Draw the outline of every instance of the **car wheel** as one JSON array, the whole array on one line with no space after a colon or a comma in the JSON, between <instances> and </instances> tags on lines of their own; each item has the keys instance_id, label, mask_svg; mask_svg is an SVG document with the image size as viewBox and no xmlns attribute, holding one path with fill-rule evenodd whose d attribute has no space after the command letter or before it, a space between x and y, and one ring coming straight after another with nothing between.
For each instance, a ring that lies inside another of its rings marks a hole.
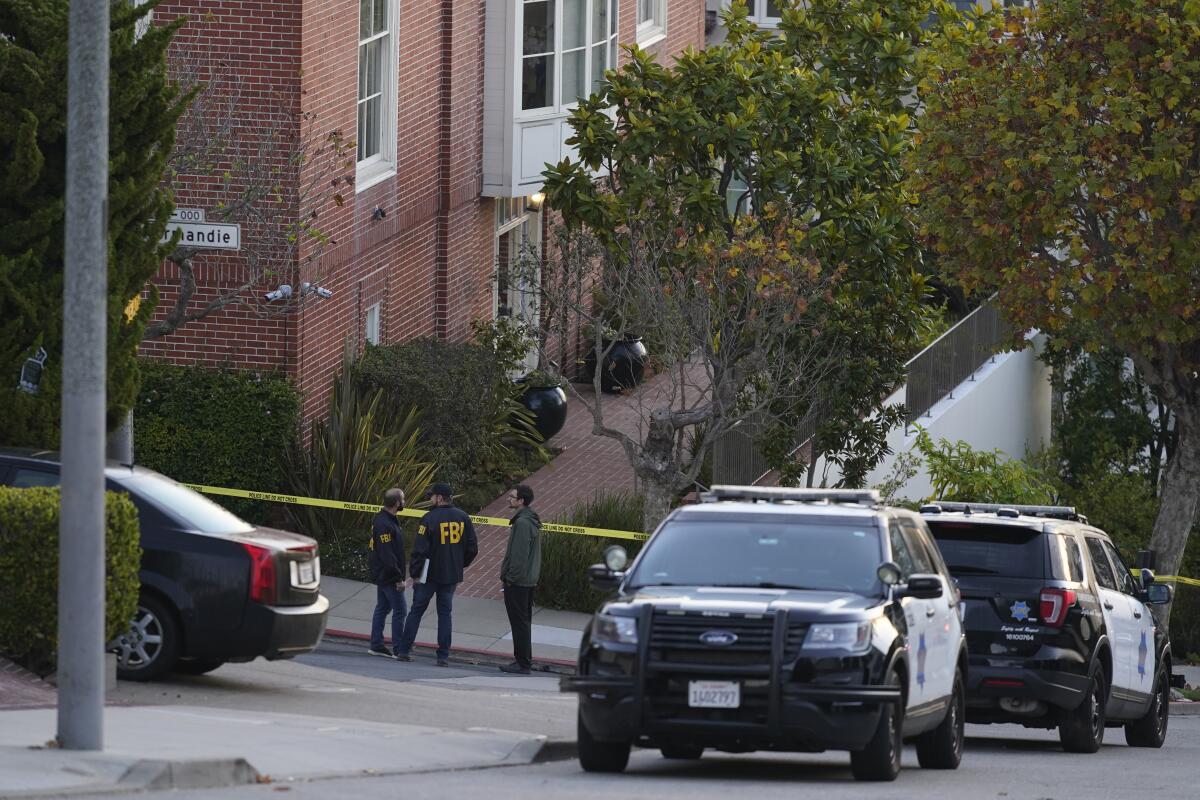
<instances>
[{"instance_id":1,"label":"car wheel","mask_svg":"<svg viewBox=\"0 0 1200 800\"><path fill-rule=\"evenodd\" d=\"M581 767L588 772L618 773L624 770L628 763L631 747L630 742L603 742L595 740L587 729L580 713L577 719L577 739L578 755Z\"/></svg>"},{"instance_id":2,"label":"car wheel","mask_svg":"<svg viewBox=\"0 0 1200 800\"><path fill-rule=\"evenodd\" d=\"M174 666L174 672L187 675L202 675L212 671L227 663L223 660L213 659L193 658L195 659L179 659Z\"/></svg>"},{"instance_id":3,"label":"car wheel","mask_svg":"<svg viewBox=\"0 0 1200 800\"><path fill-rule=\"evenodd\" d=\"M964 737L965 699L961 672L956 670L953 688L946 714L938 727L919 736L917 740L917 753L920 766L927 769L956 769L961 761Z\"/></svg>"},{"instance_id":4,"label":"car wheel","mask_svg":"<svg viewBox=\"0 0 1200 800\"><path fill-rule=\"evenodd\" d=\"M1067 713L1059 726L1060 741L1067 752L1086 753L1094 753L1098 751L1103 742L1105 726L1105 713L1107 693L1106 681L1102 670L1098 665L1092 670L1086 696L1077 708Z\"/></svg>"},{"instance_id":5,"label":"car wheel","mask_svg":"<svg viewBox=\"0 0 1200 800\"><path fill-rule=\"evenodd\" d=\"M139 599L137 610L128 631L118 636L115 642L117 657L117 676L123 680L140 681L154 680L163 676L175 666L180 649L180 632L172 609L155 597L143 594Z\"/></svg>"},{"instance_id":6,"label":"car wheel","mask_svg":"<svg viewBox=\"0 0 1200 800\"><path fill-rule=\"evenodd\" d=\"M1168 669L1160 668L1156 678L1154 693L1149 709L1143 717L1125 726L1125 736L1128 746L1159 748L1165 743L1169 717L1169 706L1170 694Z\"/></svg>"},{"instance_id":7,"label":"car wheel","mask_svg":"<svg viewBox=\"0 0 1200 800\"><path fill-rule=\"evenodd\" d=\"M876 730L871 739L862 751L851 752L851 766L853 775L857 780L868 781L894 781L899 774L901 765L902 739L902 726L904 715L903 698L899 703L882 703L880 716ZM894 672L890 675L887 685L894 688L901 688L900 676Z\"/></svg>"},{"instance_id":8,"label":"car wheel","mask_svg":"<svg viewBox=\"0 0 1200 800\"><path fill-rule=\"evenodd\" d=\"M662 756L667 759L678 760L697 760L703 757L704 748L699 746L681 745L675 745L673 746L665 746L660 749Z\"/></svg>"}]
</instances>

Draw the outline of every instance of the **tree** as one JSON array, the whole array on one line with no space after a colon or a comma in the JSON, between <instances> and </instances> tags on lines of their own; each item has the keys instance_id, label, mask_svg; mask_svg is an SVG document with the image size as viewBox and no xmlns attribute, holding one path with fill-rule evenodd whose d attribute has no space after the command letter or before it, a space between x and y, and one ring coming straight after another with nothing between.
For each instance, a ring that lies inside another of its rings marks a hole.
<instances>
[{"instance_id":1,"label":"tree","mask_svg":"<svg viewBox=\"0 0 1200 800\"><path fill-rule=\"evenodd\" d=\"M67 0L11 0L0 5L0 407L5 408L0 440L13 445L53 447L58 445L62 383L72 378L61 374L63 335L63 259L66 149ZM159 244L173 205L160 181L174 140L175 124L188 98L168 81L165 52L178 24L148 30L138 38L134 31L154 6L116 3L112 10L111 71L110 118L110 169L108 203L108 426L114 428L134 402L138 387L136 349L154 304L135 302L147 280L156 272L167 249ZM23 366L41 349L47 354L35 394L18 388Z\"/></svg>"},{"instance_id":2,"label":"tree","mask_svg":"<svg viewBox=\"0 0 1200 800\"><path fill-rule=\"evenodd\" d=\"M647 531L664 516L675 493L689 489L716 441L734 427L761 416L783 424L795 445L794 425L823 400L832 417L874 408L898 379L914 333L922 288L898 170L913 124L902 108L928 3L896 2L812 0L803 7L786 2L779 37L747 23L745 5L736 3L725 16L730 35L723 46L684 53L668 68L633 48L631 61L571 115L577 157L547 170L547 198L566 226L542 272L568 271L575 280L542 280L556 296L545 298L555 318L578 317L599 363L619 333L637 333L651 341L664 373L657 392L638 393L639 431L623 430L605 418L605 404L579 397L593 412L594 433L619 440L644 487ZM599 311L589 300L592 282L606 301ZM850 396L833 399L831 386ZM692 448L681 446L689 430Z\"/></svg>"},{"instance_id":3,"label":"tree","mask_svg":"<svg viewBox=\"0 0 1200 800\"><path fill-rule=\"evenodd\" d=\"M171 59L173 77L195 97L182 117L165 176L167 186L180 196L196 181L221 198L208 212L208 221L236 223L243 228L237 266L223 269L233 280L202 302L197 302L196 261L203 251L179 245L168 252L175 299L162 316L145 327L144 339L155 339L231 306L247 306L262 317L294 313L302 304L319 298L315 291L322 280L317 268L325 246L337 243L321 226L321 216L329 207L340 207L353 184L354 142L338 129L326 129L315 113L297 110L298 99L279 93L265 101L247 96L243 79L228 65L202 56L191 43L176 42ZM257 289L282 284L294 287L291 296L272 303Z\"/></svg>"},{"instance_id":4,"label":"tree","mask_svg":"<svg viewBox=\"0 0 1200 800\"><path fill-rule=\"evenodd\" d=\"M925 105L913 168L924 228L942 258L968 290L996 291L998 304L1021 331L1036 328L1088 351L1109 348L1132 360L1143 380L1174 415L1177 442L1163 476L1160 506L1151 540L1163 571L1177 571L1200 501L1200 228L1196 215L1200 188L1200 99L1193 87L1200 78L1200 6L1167 0L1069 0L989 13L946 32L930 53L933 68L919 94Z\"/></svg>"}]
</instances>

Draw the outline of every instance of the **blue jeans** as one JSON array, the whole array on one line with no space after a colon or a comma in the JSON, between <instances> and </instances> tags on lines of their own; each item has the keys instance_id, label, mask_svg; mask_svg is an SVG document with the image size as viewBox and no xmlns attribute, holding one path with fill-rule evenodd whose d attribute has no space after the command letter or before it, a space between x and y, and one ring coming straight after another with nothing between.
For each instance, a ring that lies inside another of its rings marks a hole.
<instances>
[{"instance_id":1,"label":"blue jeans","mask_svg":"<svg viewBox=\"0 0 1200 800\"><path fill-rule=\"evenodd\" d=\"M394 649L398 646L404 626L407 613L407 606L403 590L397 588L394 583L377 585L377 600L372 619L370 646L375 649L384 649L383 631L387 615L391 611L392 619L391 643Z\"/></svg>"},{"instance_id":2,"label":"blue jeans","mask_svg":"<svg viewBox=\"0 0 1200 800\"><path fill-rule=\"evenodd\" d=\"M438 644L436 655L439 660L448 659L451 645L453 597L457 584L451 583L444 584L418 583L413 586L413 604L404 626L404 630L397 650L398 654L408 654L413 646L422 617L432 599L436 594L436 607L438 618Z\"/></svg>"}]
</instances>

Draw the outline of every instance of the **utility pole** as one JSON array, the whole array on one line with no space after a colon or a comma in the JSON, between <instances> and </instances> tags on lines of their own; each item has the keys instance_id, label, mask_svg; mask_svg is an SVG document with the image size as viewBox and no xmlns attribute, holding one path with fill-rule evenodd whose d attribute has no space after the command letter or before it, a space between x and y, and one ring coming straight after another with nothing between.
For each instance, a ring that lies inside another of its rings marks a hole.
<instances>
[{"instance_id":1,"label":"utility pole","mask_svg":"<svg viewBox=\"0 0 1200 800\"><path fill-rule=\"evenodd\" d=\"M105 595L105 535L104 496L107 311L107 199L108 163L110 0L71 0L69 20L68 101L61 451L62 455L58 608L58 740L61 747L76 750L103 750Z\"/></svg>"}]
</instances>

